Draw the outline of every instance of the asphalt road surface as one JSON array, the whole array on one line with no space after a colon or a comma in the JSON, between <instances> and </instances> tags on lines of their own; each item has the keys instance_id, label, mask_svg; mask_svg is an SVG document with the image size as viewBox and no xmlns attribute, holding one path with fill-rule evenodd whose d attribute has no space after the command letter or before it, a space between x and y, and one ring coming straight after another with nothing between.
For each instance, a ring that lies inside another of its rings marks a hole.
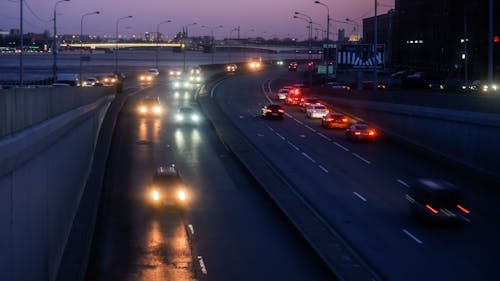
<instances>
[{"instance_id":1,"label":"asphalt road surface","mask_svg":"<svg viewBox=\"0 0 500 281\"><path fill-rule=\"evenodd\" d=\"M220 83L213 93L214 97L231 120L297 189L360 254L380 275L389 280L498 280L500 269L497 265L500 255L500 242L498 238L500 227L498 220L500 213L498 187L462 170L457 169L394 143L382 136L376 143L352 143L345 140L343 130L331 130L323 129L319 120L308 119L295 107L284 106L286 114L284 120L265 120L259 117L261 107L271 101L272 93L285 84L300 83L303 79L302 74L282 70L262 72L243 76L235 76ZM410 181L420 177L433 177L445 179L463 188L471 212L471 221L462 226L452 225L445 226L422 224L411 217L405 195Z\"/></svg>"},{"instance_id":2,"label":"asphalt road surface","mask_svg":"<svg viewBox=\"0 0 500 281\"><path fill-rule=\"evenodd\" d=\"M118 120L106 173L105 190L86 279L91 280L291 280L334 280L330 273L273 204L228 152L205 120L194 126L175 124L173 116L175 110L183 104L198 108L191 92L187 94L181 90L177 98L167 81L161 80L130 97ZM175 164L190 188L190 205L185 211L152 208L145 193L157 166ZM162 118L145 118L137 116L136 109L138 100L145 95L159 96L166 107Z\"/></svg>"}]
</instances>

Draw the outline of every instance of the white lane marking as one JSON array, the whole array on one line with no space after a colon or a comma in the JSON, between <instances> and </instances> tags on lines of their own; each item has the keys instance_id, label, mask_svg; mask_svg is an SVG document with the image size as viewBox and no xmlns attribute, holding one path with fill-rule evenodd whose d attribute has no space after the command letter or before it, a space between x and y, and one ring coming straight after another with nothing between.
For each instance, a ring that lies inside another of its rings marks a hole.
<instances>
[{"instance_id":1,"label":"white lane marking","mask_svg":"<svg viewBox=\"0 0 500 281\"><path fill-rule=\"evenodd\" d=\"M293 118L291 114L285 112L285 115L288 117Z\"/></svg>"},{"instance_id":2,"label":"white lane marking","mask_svg":"<svg viewBox=\"0 0 500 281\"><path fill-rule=\"evenodd\" d=\"M313 132L315 132L317 131L313 128L307 125L305 125L305 127Z\"/></svg>"},{"instance_id":3,"label":"white lane marking","mask_svg":"<svg viewBox=\"0 0 500 281\"><path fill-rule=\"evenodd\" d=\"M360 193L354 192L353 192L355 196L356 196L360 199L365 202L367 202L367 199L359 194Z\"/></svg>"},{"instance_id":4,"label":"white lane marking","mask_svg":"<svg viewBox=\"0 0 500 281\"><path fill-rule=\"evenodd\" d=\"M191 235L194 235L194 228L192 224L189 224L188 227L191 233Z\"/></svg>"},{"instance_id":5,"label":"white lane marking","mask_svg":"<svg viewBox=\"0 0 500 281\"><path fill-rule=\"evenodd\" d=\"M264 134L262 134L258 133L257 136L260 137L264 137Z\"/></svg>"},{"instance_id":6,"label":"white lane marking","mask_svg":"<svg viewBox=\"0 0 500 281\"><path fill-rule=\"evenodd\" d=\"M286 138L280 134L276 132L275 134L283 140L286 140Z\"/></svg>"},{"instance_id":7,"label":"white lane marking","mask_svg":"<svg viewBox=\"0 0 500 281\"><path fill-rule=\"evenodd\" d=\"M397 182L406 187L407 188L411 187L410 186L410 185L403 181L404 180L398 179L397 178Z\"/></svg>"},{"instance_id":8,"label":"white lane marking","mask_svg":"<svg viewBox=\"0 0 500 281\"><path fill-rule=\"evenodd\" d=\"M302 125L303 125L303 122L295 118L293 118L296 122Z\"/></svg>"},{"instance_id":9,"label":"white lane marking","mask_svg":"<svg viewBox=\"0 0 500 281\"><path fill-rule=\"evenodd\" d=\"M307 154L303 152L302 151L302 155L307 158L314 163L316 163L316 161Z\"/></svg>"},{"instance_id":10,"label":"white lane marking","mask_svg":"<svg viewBox=\"0 0 500 281\"><path fill-rule=\"evenodd\" d=\"M339 147L345 151L349 151L350 150L337 142L334 142L335 145Z\"/></svg>"},{"instance_id":11,"label":"white lane marking","mask_svg":"<svg viewBox=\"0 0 500 281\"><path fill-rule=\"evenodd\" d=\"M200 265L201 270L203 274L207 275L207 270L204 262L202 256L199 256L197 257Z\"/></svg>"},{"instance_id":12,"label":"white lane marking","mask_svg":"<svg viewBox=\"0 0 500 281\"><path fill-rule=\"evenodd\" d=\"M291 142L289 141L287 141L290 146L291 146L298 151L300 151L299 147L298 147Z\"/></svg>"},{"instance_id":13,"label":"white lane marking","mask_svg":"<svg viewBox=\"0 0 500 281\"><path fill-rule=\"evenodd\" d=\"M244 116L240 115L239 116L240 119L244 119Z\"/></svg>"},{"instance_id":14,"label":"white lane marking","mask_svg":"<svg viewBox=\"0 0 500 281\"><path fill-rule=\"evenodd\" d=\"M329 173L329 172L326 168L321 165L319 165L319 168L325 172L325 173Z\"/></svg>"},{"instance_id":15,"label":"white lane marking","mask_svg":"<svg viewBox=\"0 0 500 281\"><path fill-rule=\"evenodd\" d=\"M403 229L403 232L418 243L419 244L423 244L423 242L407 230L405 229Z\"/></svg>"},{"instance_id":16,"label":"white lane marking","mask_svg":"<svg viewBox=\"0 0 500 281\"><path fill-rule=\"evenodd\" d=\"M300 136L299 134L299 137L304 138L306 138L306 135L305 134L301 134Z\"/></svg>"},{"instance_id":17,"label":"white lane marking","mask_svg":"<svg viewBox=\"0 0 500 281\"><path fill-rule=\"evenodd\" d=\"M268 128L269 130L274 132L274 129L273 128L268 126Z\"/></svg>"},{"instance_id":18,"label":"white lane marking","mask_svg":"<svg viewBox=\"0 0 500 281\"><path fill-rule=\"evenodd\" d=\"M329 137L321 133L317 133L318 135L325 139L329 141L331 141L333 140Z\"/></svg>"},{"instance_id":19,"label":"white lane marking","mask_svg":"<svg viewBox=\"0 0 500 281\"><path fill-rule=\"evenodd\" d=\"M359 159L361 160L367 164L371 164L372 163L368 160L364 158L356 153L352 153L353 155L354 156Z\"/></svg>"},{"instance_id":20,"label":"white lane marking","mask_svg":"<svg viewBox=\"0 0 500 281\"><path fill-rule=\"evenodd\" d=\"M467 223L471 223L471 220L463 216L462 215L462 219L464 219Z\"/></svg>"}]
</instances>

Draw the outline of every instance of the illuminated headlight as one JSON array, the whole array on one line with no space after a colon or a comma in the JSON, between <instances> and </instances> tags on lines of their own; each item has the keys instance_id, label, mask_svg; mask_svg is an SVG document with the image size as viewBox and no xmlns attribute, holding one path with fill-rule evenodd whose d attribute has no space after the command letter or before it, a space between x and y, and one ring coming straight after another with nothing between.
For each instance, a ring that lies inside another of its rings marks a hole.
<instances>
[{"instance_id":1,"label":"illuminated headlight","mask_svg":"<svg viewBox=\"0 0 500 281\"><path fill-rule=\"evenodd\" d=\"M152 79L151 75L150 77L149 75L147 78L148 81L151 81Z\"/></svg>"},{"instance_id":2,"label":"illuminated headlight","mask_svg":"<svg viewBox=\"0 0 500 281\"><path fill-rule=\"evenodd\" d=\"M104 82L109 82L109 80L110 79L106 78L105 77Z\"/></svg>"},{"instance_id":3,"label":"illuminated headlight","mask_svg":"<svg viewBox=\"0 0 500 281\"><path fill-rule=\"evenodd\" d=\"M482 90L484 91L482 92L487 92L489 89L488 85L483 85Z\"/></svg>"},{"instance_id":4,"label":"illuminated headlight","mask_svg":"<svg viewBox=\"0 0 500 281\"><path fill-rule=\"evenodd\" d=\"M467 87L464 85L462 85L462 89L465 90Z\"/></svg>"},{"instance_id":5,"label":"illuminated headlight","mask_svg":"<svg viewBox=\"0 0 500 281\"><path fill-rule=\"evenodd\" d=\"M439 86L440 90L444 90L445 88L446 87L442 84Z\"/></svg>"},{"instance_id":6,"label":"illuminated headlight","mask_svg":"<svg viewBox=\"0 0 500 281\"><path fill-rule=\"evenodd\" d=\"M496 84L494 84L491 86L492 90L497 91L498 88Z\"/></svg>"},{"instance_id":7,"label":"illuminated headlight","mask_svg":"<svg viewBox=\"0 0 500 281\"><path fill-rule=\"evenodd\" d=\"M184 99L188 99L189 98L189 94L190 93L186 92L184 94Z\"/></svg>"},{"instance_id":8,"label":"illuminated headlight","mask_svg":"<svg viewBox=\"0 0 500 281\"><path fill-rule=\"evenodd\" d=\"M141 106L140 108L140 112L142 113L146 113L147 112L147 108L145 106Z\"/></svg>"},{"instance_id":9,"label":"illuminated headlight","mask_svg":"<svg viewBox=\"0 0 500 281\"><path fill-rule=\"evenodd\" d=\"M185 191L183 190L178 190L177 192L177 196L180 201L184 201L187 200L187 195Z\"/></svg>"},{"instance_id":10,"label":"illuminated headlight","mask_svg":"<svg viewBox=\"0 0 500 281\"><path fill-rule=\"evenodd\" d=\"M191 81L193 81L195 78L192 76L190 76L189 79Z\"/></svg>"},{"instance_id":11,"label":"illuminated headlight","mask_svg":"<svg viewBox=\"0 0 500 281\"><path fill-rule=\"evenodd\" d=\"M170 70L169 75L174 75L174 73L175 72L171 71Z\"/></svg>"},{"instance_id":12,"label":"illuminated headlight","mask_svg":"<svg viewBox=\"0 0 500 281\"><path fill-rule=\"evenodd\" d=\"M116 79L112 78L114 79L111 79L112 84L113 83L116 82Z\"/></svg>"},{"instance_id":13,"label":"illuminated headlight","mask_svg":"<svg viewBox=\"0 0 500 281\"><path fill-rule=\"evenodd\" d=\"M199 75L197 78L196 76L196 81L200 82L201 81L201 77Z\"/></svg>"},{"instance_id":14,"label":"illuminated headlight","mask_svg":"<svg viewBox=\"0 0 500 281\"><path fill-rule=\"evenodd\" d=\"M144 76L140 76L140 80L142 81L146 79L146 77Z\"/></svg>"},{"instance_id":15,"label":"illuminated headlight","mask_svg":"<svg viewBox=\"0 0 500 281\"><path fill-rule=\"evenodd\" d=\"M182 115L181 114L177 114L175 117L177 121L182 121L184 119Z\"/></svg>"},{"instance_id":16,"label":"illuminated headlight","mask_svg":"<svg viewBox=\"0 0 500 281\"><path fill-rule=\"evenodd\" d=\"M178 98L179 96L179 92L175 92L174 95L175 98Z\"/></svg>"},{"instance_id":17,"label":"illuminated headlight","mask_svg":"<svg viewBox=\"0 0 500 281\"><path fill-rule=\"evenodd\" d=\"M283 61L279 60L281 61L277 61L277 65L283 65L284 64Z\"/></svg>"},{"instance_id":18,"label":"illuminated headlight","mask_svg":"<svg viewBox=\"0 0 500 281\"><path fill-rule=\"evenodd\" d=\"M198 122L200 118L199 117L198 115L194 114L191 116L192 121L197 122Z\"/></svg>"},{"instance_id":19,"label":"illuminated headlight","mask_svg":"<svg viewBox=\"0 0 500 281\"><path fill-rule=\"evenodd\" d=\"M161 113L162 110L160 106L155 106L153 109L154 113L158 114Z\"/></svg>"},{"instance_id":20,"label":"illuminated headlight","mask_svg":"<svg viewBox=\"0 0 500 281\"><path fill-rule=\"evenodd\" d=\"M179 72L178 70L176 73L177 76L180 76L181 74L180 70Z\"/></svg>"},{"instance_id":21,"label":"illuminated headlight","mask_svg":"<svg viewBox=\"0 0 500 281\"><path fill-rule=\"evenodd\" d=\"M189 86L190 88L190 83L188 82L184 82L184 87L188 88Z\"/></svg>"},{"instance_id":22,"label":"illuminated headlight","mask_svg":"<svg viewBox=\"0 0 500 281\"><path fill-rule=\"evenodd\" d=\"M157 191L159 190L153 189L151 193L152 199L155 201L159 201L161 197L160 198L160 193Z\"/></svg>"},{"instance_id":23,"label":"illuminated headlight","mask_svg":"<svg viewBox=\"0 0 500 281\"><path fill-rule=\"evenodd\" d=\"M180 86L180 83L178 82L174 82L173 86L175 87L173 88L176 88Z\"/></svg>"}]
</instances>

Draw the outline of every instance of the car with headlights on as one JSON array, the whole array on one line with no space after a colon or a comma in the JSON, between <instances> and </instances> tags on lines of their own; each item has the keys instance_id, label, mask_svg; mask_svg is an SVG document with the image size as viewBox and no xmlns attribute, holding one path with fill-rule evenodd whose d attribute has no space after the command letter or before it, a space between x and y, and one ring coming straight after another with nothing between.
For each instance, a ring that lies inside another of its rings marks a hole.
<instances>
[{"instance_id":1,"label":"car with headlights on","mask_svg":"<svg viewBox=\"0 0 500 281\"><path fill-rule=\"evenodd\" d=\"M153 82L154 78L155 77L151 74L149 73L143 73L138 76L139 83L142 84L149 84Z\"/></svg>"},{"instance_id":2,"label":"car with headlights on","mask_svg":"<svg viewBox=\"0 0 500 281\"><path fill-rule=\"evenodd\" d=\"M103 86L107 86L105 87L111 86L115 86L115 85L118 81L118 79L116 75L106 75L102 77L101 77L100 81L102 82Z\"/></svg>"},{"instance_id":3,"label":"car with headlights on","mask_svg":"<svg viewBox=\"0 0 500 281\"><path fill-rule=\"evenodd\" d=\"M179 124L189 124L196 125L200 123L201 122L201 118L199 113L193 108L188 106L183 106L178 109L175 115L175 122Z\"/></svg>"},{"instance_id":4,"label":"car with headlights on","mask_svg":"<svg viewBox=\"0 0 500 281\"><path fill-rule=\"evenodd\" d=\"M190 81L187 79L177 79L179 80L171 81L171 85L173 89L186 89L184 90L190 89L194 87L194 84Z\"/></svg>"},{"instance_id":5,"label":"car with headlights on","mask_svg":"<svg viewBox=\"0 0 500 281\"><path fill-rule=\"evenodd\" d=\"M238 68L236 64L230 64L226 65L226 72L232 73L236 72L237 68Z\"/></svg>"},{"instance_id":6,"label":"car with headlights on","mask_svg":"<svg viewBox=\"0 0 500 281\"><path fill-rule=\"evenodd\" d=\"M142 116L148 116L157 117L161 116L163 112L163 108L161 103L159 97L153 96L146 96L140 100L138 107L138 113Z\"/></svg>"},{"instance_id":7,"label":"car with headlights on","mask_svg":"<svg viewBox=\"0 0 500 281\"><path fill-rule=\"evenodd\" d=\"M340 113L333 112L326 115L322 118L322 127L332 129L332 128L345 129L349 126L349 118L346 116Z\"/></svg>"},{"instance_id":8,"label":"car with headlights on","mask_svg":"<svg viewBox=\"0 0 500 281\"><path fill-rule=\"evenodd\" d=\"M463 194L460 188L449 182L441 179L431 178L420 178L411 184L405 197L408 201L410 205L410 213L418 219L430 222L470 222L470 211L466 205Z\"/></svg>"},{"instance_id":9,"label":"car with headlights on","mask_svg":"<svg viewBox=\"0 0 500 281\"><path fill-rule=\"evenodd\" d=\"M173 68L168 71L169 78L172 79L179 79L181 78L183 74L183 70L179 68Z\"/></svg>"},{"instance_id":10,"label":"car with headlights on","mask_svg":"<svg viewBox=\"0 0 500 281\"><path fill-rule=\"evenodd\" d=\"M329 113L329 111L327 107L325 105L321 104L310 104L306 109L306 117L311 118L322 118Z\"/></svg>"},{"instance_id":11,"label":"car with headlights on","mask_svg":"<svg viewBox=\"0 0 500 281\"><path fill-rule=\"evenodd\" d=\"M187 207L190 196L188 186L183 180L179 172L173 164L169 166L161 166L157 168L153 176L152 182L148 189L148 197L150 198L150 202L156 207L164 207L183 208Z\"/></svg>"},{"instance_id":12,"label":"car with headlights on","mask_svg":"<svg viewBox=\"0 0 500 281\"><path fill-rule=\"evenodd\" d=\"M356 141L364 141L373 142L376 140L377 136L377 131L373 128L367 124L362 122L358 122L351 125L346 129L345 136L347 140Z\"/></svg>"},{"instance_id":13,"label":"car with headlights on","mask_svg":"<svg viewBox=\"0 0 500 281\"><path fill-rule=\"evenodd\" d=\"M103 84L95 77L88 77L84 82L83 80L82 86L85 87L91 87L102 86Z\"/></svg>"},{"instance_id":14,"label":"car with headlights on","mask_svg":"<svg viewBox=\"0 0 500 281\"><path fill-rule=\"evenodd\" d=\"M193 67L195 68L191 68L189 72L189 81L193 84L200 84L202 81L203 80L202 75L202 71L200 67Z\"/></svg>"},{"instance_id":15,"label":"car with headlights on","mask_svg":"<svg viewBox=\"0 0 500 281\"><path fill-rule=\"evenodd\" d=\"M262 113L262 117L265 118L269 119L273 118L278 119L283 119L284 117L284 111L280 104L269 104L267 105L266 105L261 109Z\"/></svg>"},{"instance_id":16,"label":"car with headlights on","mask_svg":"<svg viewBox=\"0 0 500 281\"><path fill-rule=\"evenodd\" d=\"M148 70L148 74L149 73L155 77L158 77L159 75L160 74L158 69L156 68L151 68Z\"/></svg>"}]
</instances>

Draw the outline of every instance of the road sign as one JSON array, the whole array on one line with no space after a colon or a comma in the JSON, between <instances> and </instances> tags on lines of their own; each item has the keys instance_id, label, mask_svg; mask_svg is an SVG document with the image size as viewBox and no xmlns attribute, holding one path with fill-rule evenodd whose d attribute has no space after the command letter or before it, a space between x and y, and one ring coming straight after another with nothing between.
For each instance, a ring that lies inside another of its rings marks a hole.
<instances>
[{"instance_id":1,"label":"road sign","mask_svg":"<svg viewBox=\"0 0 500 281\"><path fill-rule=\"evenodd\" d=\"M378 45L376 55L373 49L373 45L369 44L344 44L344 45L338 45L337 58L338 69L365 69L384 68L384 45Z\"/></svg>"}]
</instances>

